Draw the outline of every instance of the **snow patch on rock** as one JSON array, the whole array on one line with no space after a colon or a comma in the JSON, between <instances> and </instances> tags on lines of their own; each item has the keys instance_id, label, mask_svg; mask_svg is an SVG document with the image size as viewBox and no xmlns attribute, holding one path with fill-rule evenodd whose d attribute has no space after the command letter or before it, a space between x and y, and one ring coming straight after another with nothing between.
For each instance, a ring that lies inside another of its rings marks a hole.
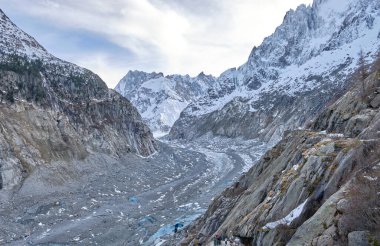
<instances>
[{"instance_id":1,"label":"snow patch on rock","mask_svg":"<svg viewBox=\"0 0 380 246\"><path fill-rule=\"evenodd\" d=\"M307 198L304 202L294 209L285 217L279 220L272 222L266 224L263 228L264 229L273 229L279 225L287 225L289 226L294 220L300 216L306 203L307 203Z\"/></svg>"}]
</instances>

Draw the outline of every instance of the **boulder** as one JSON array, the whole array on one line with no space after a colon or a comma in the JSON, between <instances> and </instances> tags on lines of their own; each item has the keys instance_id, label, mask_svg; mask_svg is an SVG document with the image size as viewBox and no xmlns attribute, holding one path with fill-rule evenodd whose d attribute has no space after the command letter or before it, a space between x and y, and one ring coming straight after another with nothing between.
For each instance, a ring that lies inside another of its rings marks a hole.
<instances>
[{"instance_id":1,"label":"boulder","mask_svg":"<svg viewBox=\"0 0 380 246\"><path fill-rule=\"evenodd\" d=\"M341 212L339 213L344 213L348 211L350 208L348 200L344 199L341 199L337 204L337 211Z\"/></svg>"}]
</instances>

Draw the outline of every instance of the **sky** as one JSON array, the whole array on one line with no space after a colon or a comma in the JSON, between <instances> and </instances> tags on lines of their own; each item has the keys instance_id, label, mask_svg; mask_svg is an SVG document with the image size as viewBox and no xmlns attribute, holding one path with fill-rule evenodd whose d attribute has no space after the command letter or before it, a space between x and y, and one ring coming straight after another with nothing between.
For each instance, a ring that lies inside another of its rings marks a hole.
<instances>
[{"instance_id":1,"label":"sky","mask_svg":"<svg viewBox=\"0 0 380 246\"><path fill-rule=\"evenodd\" d=\"M120 79L130 70L140 70L148 72L162 72L166 74L188 74L194 77L201 72L217 76L228 68L239 66L246 62L253 47L259 45L265 37L273 33L276 27L281 24L286 12L290 9L294 9L301 4L311 4L313 0L105 0L0 0L0 7L15 24L34 37L51 53L60 58L87 68L98 74L107 84L110 88L114 88Z\"/></svg>"}]
</instances>

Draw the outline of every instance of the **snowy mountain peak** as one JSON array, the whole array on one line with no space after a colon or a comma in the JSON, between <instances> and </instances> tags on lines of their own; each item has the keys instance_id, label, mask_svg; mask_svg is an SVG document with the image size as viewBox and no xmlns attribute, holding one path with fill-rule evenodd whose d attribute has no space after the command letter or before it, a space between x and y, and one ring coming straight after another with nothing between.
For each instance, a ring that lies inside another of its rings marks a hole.
<instances>
[{"instance_id":1,"label":"snowy mountain peak","mask_svg":"<svg viewBox=\"0 0 380 246\"><path fill-rule=\"evenodd\" d=\"M137 89L139 87L146 81L164 76L163 73L155 73L157 72L147 73L142 71L134 70L135 71L130 70L121 80L115 88L116 91L133 91Z\"/></svg>"},{"instance_id":2,"label":"snowy mountain peak","mask_svg":"<svg viewBox=\"0 0 380 246\"><path fill-rule=\"evenodd\" d=\"M35 58L50 57L51 55L47 52L45 48L40 45L34 38L24 32L15 25L4 13L0 8L0 37L1 35L0 44L0 53L4 54L16 54L29 57L30 58Z\"/></svg>"},{"instance_id":3,"label":"snowy mountain peak","mask_svg":"<svg viewBox=\"0 0 380 246\"><path fill-rule=\"evenodd\" d=\"M296 10L292 10L287 13L282 24L276 30L272 35L264 39L263 43L257 48L253 49L248 61L249 65L254 66L258 65L262 67L267 66L281 68L294 64L299 65L303 64L311 58L317 56L327 49L333 49L334 39L340 39L340 42L351 42L358 37L358 30L353 30L363 19L366 22L372 22L379 9L379 1L369 0L354 1L326 0L318 0L310 7L303 5L299 6ZM335 44L336 48L342 44ZM345 30L351 33L344 33Z\"/></svg>"},{"instance_id":4,"label":"snowy mountain peak","mask_svg":"<svg viewBox=\"0 0 380 246\"><path fill-rule=\"evenodd\" d=\"M202 72L196 77L191 77L188 75L169 75L165 76L161 73L148 73L140 71L129 71L125 77L121 80L114 89L130 100L138 109L146 123L149 125L156 137L162 136L168 133L171 127L178 118L182 110L190 103L200 97L205 95L208 90L215 82L215 78L211 75L206 75Z\"/></svg>"},{"instance_id":5,"label":"snowy mountain peak","mask_svg":"<svg viewBox=\"0 0 380 246\"><path fill-rule=\"evenodd\" d=\"M215 81L215 77L211 75L208 75L203 72L202 72L196 76L196 79L200 80L204 80L202 81L206 82L208 81L209 86L213 84L212 83Z\"/></svg>"},{"instance_id":6,"label":"snowy mountain peak","mask_svg":"<svg viewBox=\"0 0 380 246\"><path fill-rule=\"evenodd\" d=\"M149 78L158 77L162 77L164 76L163 73L159 72L158 73L156 72L147 73L147 72L136 70L131 70L127 73L126 77L133 78L144 76L148 77Z\"/></svg>"}]
</instances>

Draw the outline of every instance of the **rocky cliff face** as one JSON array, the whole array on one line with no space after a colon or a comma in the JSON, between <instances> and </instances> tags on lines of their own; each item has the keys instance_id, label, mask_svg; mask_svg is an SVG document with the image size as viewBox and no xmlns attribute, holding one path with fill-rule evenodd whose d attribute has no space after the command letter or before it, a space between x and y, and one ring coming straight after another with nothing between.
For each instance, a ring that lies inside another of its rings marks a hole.
<instances>
[{"instance_id":1,"label":"rocky cliff face","mask_svg":"<svg viewBox=\"0 0 380 246\"><path fill-rule=\"evenodd\" d=\"M115 90L130 100L137 108L141 114L144 120L151 128L155 136L161 136L168 133L184 108L202 96L204 96L216 79L212 76L201 73L196 77L177 75L171 75L165 76L161 73L148 73L137 71L129 71L125 77L116 86Z\"/></svg>"},{"instance_id":2,"label":"rocky cliff face","mask_svg":"<svg viewBox=\"0 0 380 246\"><path fill-rule=\"evenodd\" d=\"M60 161L67 162L74 159L81 160L94 153L103 153L112 156L120 156L128 152L133 152L143 156L147 156L155 152L156 146L152 135L149 129L143 122L138 112L129 101L114 91L107 88L106 84L96 75L85 69L58 59L51 55L31 37L17 27L0 10L0 144L0 187L2 195L20 186L23 180L37 168L44 165L48 166L53 161Z\"/></svg>"},{"instance_id":3,"label":"rocky cliff face","mask_svg":"<svg viewBox=\"0 0 380 246\"><path fill-rule=\"evenodd\" d=\"M231 237L238 236L245 245L376 245L380 242L379 211L380 201L378 192L380 187L380 104L379 100L380 86L380 72L376 71L364 81L364 87L359 81L342 97L324 111L311 125L311 130L299 130L286 133L284 139L264 155L259 162L231 187L225 190L209 207L206 213L193 224L183 242L191 245L191 241L197 237L206 242L217 234Z\"/></svg>"},{"instance_id":4,"label":"rocky cliff face","mask_svg":"<svg viewBox=\"0 0 380 246\"><path fill-rule=\"evenodd\" d=\"M216 83L205 97L192 103L181 113L181 117L174 125L170 133L171 138L193 139L208 133L231 137L260 138L266 141L278 141L285 130L298 128L306 123L322 110L324 105L342 92L347 88L349 75L355 70L358 58L358 52L362 49L368 62L373 58L379 48L380 32L380 2L375 0L351 0L347 1L327 0L320 1L316 0L313 5L307 7L303 5L287 13L283 22L272 35L266 38L260 46L253 49L246 64L226 71L218 78Z\"/></svg>"}]
</instances>

